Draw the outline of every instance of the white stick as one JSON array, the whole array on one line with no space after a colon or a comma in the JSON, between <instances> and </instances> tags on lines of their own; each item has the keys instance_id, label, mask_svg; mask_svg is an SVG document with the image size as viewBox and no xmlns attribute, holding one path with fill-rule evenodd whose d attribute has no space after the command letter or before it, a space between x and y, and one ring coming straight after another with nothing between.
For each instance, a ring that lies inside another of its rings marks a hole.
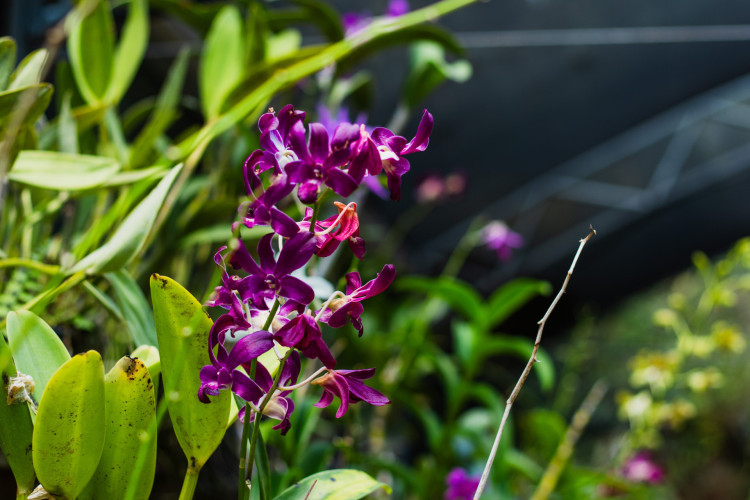
<instances>
[{"instance_id":1,"label":"white stick","mask_svg":"<svg viewBox=\"0 0 750 500\"><path fill-rule=\"evenodd\" d=\"M580 240L580 244L561 288L546 312L542 318L538 323L538 330L531 356L526 366L507 401L498 431L496 436L487 462L476 491L474 495L474 500L479 500L485 488L499 445L503 431L511 409L533 366L538 360L536 357L540 344L544 327L548 318L562 296L565 292L575 266L584 246L597 232L590 226L588 235L584 238Z\"/></svg>"}]
</instances>

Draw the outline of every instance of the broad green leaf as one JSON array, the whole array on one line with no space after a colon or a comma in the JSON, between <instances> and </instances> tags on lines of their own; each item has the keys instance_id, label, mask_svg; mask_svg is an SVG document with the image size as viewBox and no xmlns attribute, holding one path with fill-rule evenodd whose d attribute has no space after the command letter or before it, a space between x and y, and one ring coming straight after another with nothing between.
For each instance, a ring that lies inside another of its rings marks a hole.
<instances>
[{"instance_id":1,"label":"broad green leaf","mask_svg":"<svg viewBox=\"0 0 750 500\"><path fill-rule=\"evenodd\" d=\"M69 91L63 99L57 126L58 145L60 152L65 153L73 154L77 155L79 153L78 134L78 126L72 114L71 102L73 93Z\"/></svg>"},{"instance_id":2,"label":"broad green leaf","mask_svg":"<svg viewBox=\"0 0 750 500\"><path fill-rule=\"evenodd\" d=\"M276 500L358 500L382 488L390 494L391 488L387 485L376 480L364 472L351 469L335 469L311 475L292 486L273 499Z\"/></svg>"},{"instance_id":3,"label":"broad green leaf","mask_svg":"<svg viewBox=\"0 0 750 500\"><path fill-rule=\"evenodd\" d=\"M513 354L522 359L529 359L533 349L533 341L523 338L504 335L494 335L485 339L480 353L482 357L478 362L489 356L501 354ZM537 358L539 362L534 365L534 371L537 373L542 389L547 390L553 387L555 373L553 361L545 351L540 348L537 353Z\"/></svg>"},{"instance_id":4,"label":"broad green leaf","mask_svg":"<svg viewBox=\"0 0 750 500\"><path fill-rule=\"evenodd\" d=\"M7 89L11 74L15 66L16 56L16 43L12 38L6 37L0 37L0 91L5 91Z\"/></svg>"},{"instance_id":5,"label":"broad green leaf","mask_svg":"<svg viewBox=\"0 0 750 500\"><path fill-rule=\"evenodd\" d=\"M115 103L120 101L129 87L143 59L148 42L149 34L149 24L147 0L130 0L127 18L121 32L120 41L115 50L114 56L113 73L106 95L107 101Z\"/></svg>"},{"instance_id":6,"label":"broad green leaf","mask_svg":"<svg viewBox=\"0 0 750 500\"><path fill-rule=\"evenodd\" d=\"M131 357L140 359L144 363L148 370L154 385L154 393L158 395L159 383L159 376L161 373L161 363L159 351L156 347L147 345L140 345L131 353Z\"/></svg>"},{"instance_id":7,"label":"broad green leaf","mask_svg":"<svg viewBox=\"0 0 750 500\"><path fill-rule=\"evenodd\" d=\"M208 352L208 338L212 322L199 303L187 290L170 278L154 274L151 278L151 295L160 349L163 379L168 408L176 436L188 460L189 467L197 471L202 467L222 440L230 409L231 394L228 390L212 397L210 404L201 403L197 396L200 385L199 373L204 366L210 364Z\"/></svg>"},{"instance_id":8,"label":"broad green leaf","mask_svg":"<svg viewBox=\"0 0 750 500\"><path fill-rule=\"evenodd\" d=\"M135 280L124 269L104 275L114 289L117 302L125 320L132 339L136 346L147 345L158 346L153 316L149 303Z\"/></svg>"},{"instance_id":9,"label":"broad green leaf","mask_svg":"<svg viewBox=\"0 0 750 500\"><path fill-rule=\"evenodd\" d=\"M104 98L111 81L113 72L114 46L114 30L112 17L108 1L100 0L97 6L84 19L72 26L67 42L68 54L75 79L80 93L88 104L94 106L104 103Z\"/></svg>"},{"instance_id":10,"label":"broad green leaf","mask_svg":"<svg viewBox=\"0 0 750 500\"><path fill-rule=\"evenodd\" d=\"M185 76L187 71L190 53L188 49L182 49L170 69L165 82L158 96L155 107L149 121L134 140L130 164L134 166L138 166L144 163L151 152L154 143L167 129L177 116L177 107L180 101Z\"/></svg>"},{"instance_id":11,"label":"broad green leaf","mask_svg":"<svg viewBox=\"0 0 750 500\"><path fill-rule=\"evenodd\" d=\"M225 99L231 91L242 79L244 73L245 51L243 24L239 10L231 5L226 5L217 15L212 24L205 41L199 69L199 84L201 103L204 114L208 119L217 117Z\"/></svg>"},{"instance_id":12,"label":"broad green leaf","mask_svg":"<svg viewBox=\"0 0 750 500\"><path fill-rule=\"evenodd\" d=\"M472 363L475 352L477 348L481 348L481 334L473 324L457 320L452 322L452 328L454 348L456 353L464 366L467 366Z\"/></svg>"},{"instance_id":13,"label":"broad green leaf","mask_svg":"<svg viewBox=\"0 0 750 500\"><path fill-rule=\"evenodd\" d=\"M505 284L497 290L488 298L486 306L487 310L488 327L498 325L513 313L537 295L549 295L552 290L551 286L547 282L526 278L519 278Z\"/></svg>"},{"instance_id":14,"label":"broad green leaf","mask_svg":"<svg viewBox=\"0 0 750 500\"><path fill-rule=\"evenodd\" d=\"M31 493L35 485L35 474L32 459L31 449L33 425L26 403L8 405L2 398L0 401L0 448L7 461L16 480L18 496ZM17 377L17 370L12 358L10 349L2 334L0 334L0 373L2 381L0 385L3 395L7 394L10 377Z\"/></svg>"},{"instance_id":15,"label":"broad green leaf","mask_svg":"<svg viewBox=\"0 0 750 500\"><path fill-rule=\"evenodd\" d=\"M104 372L101 357L95 350L76 355L65 363L50 380L39 405L33 435L32 447L33 462L40 483L51 494L71 499L77 498L95 472L104 446L105 428L105 409Z\"/></svg>"},{"instance_id":16,"label":"broad green leaf","mask_svg":"<svg viewBox=\"0 0 750 500\"><path fill-rule=\"evenodd\" d=\"M113 500L122 498L128 486L133 469L134 458L141 452L141 436L156 424L156 409L154 387L149 371L141 360L124 356L106 375L104 381L106 420L104 448L95 473L79 498L96 500L104 498ZM145 451L147 456L138 480L139 488L134 499L147 500L153 484L156 464L156 440L152 439Z\"/></svg>"},{"instance_id":17,"label":"broad green leaf","mask_svg":"<svg viewBox=\"0 0 750 500\"><path fill-rule=\"evenodd\" d=\"M53 91L53 86L47 83L29 86L19 89L0 92L0 131L7 125L13 113L16 110L19 103L26 92L33 93L34 102L28 111L23 121L23 125L33 125L41 116L48 107L52 97Z\"/></svg>"},{"instance_id":18,"label":"broad green leaf","mask_svg":"<svg viewBox=\"0 0 750 500\"><path fill-rule=\"evenodd\" d=\"M434 278L419 276L406 276L398 279L397 283L398 289L417 291L441 299L447 303L455 310L461 313L470 321L474 321L483 316L484 311L481 296L467 283L452 277L440 277Z\"/></svg>"},{"instance_id":19,"label":"broad green leaf","mask_svg":"<svg viewBox=\"0 0 750 500\"><path fill-rule=\"evenodd\" d=\"M441 83L447 79L461 83L467 81L472 75L472 66L467 60L459 60L452 63L446 61L444 48L435 42L417 42L412 48L412 69L407 80L404 91L404 100L409 108L414 108Z\"/></svg>"},{"instance_id":20,"label":"broad green leaf","mask_svg":"<svg viewBox=\"0 0 750 500\"><path fill-rule=\"evenodd\" d=\"M35 383L34 400L39 402L44 393L45 389L55 372L71 358L68 351L58 336L47 323L31 311L20 310L8 313L7 322L7 330L10 348L18 371L32 377Z\"/></svg>"},{"instance_id":21,"label":"broad green leaf","mask_svg":"<svg viewBox=\"0 0 750 500\"><path fill-rule=\"evenodd\" d=\"M46 189L65 191L90 189L101 185L115 174L120 168L119 164L111 158L98 156L69 154L51 151L21 151L18 156L9 174L9 178L16 182Z\"/></svg>"},{"instance_id":22,"label":"broad green leaf","mask_svg":"<svg viewBox=\"0 0 750 500\"><path fill-rule=\"evenodd\" d=\"M271 35L266 42L266 60L272 62L283 59L295 53L300 49L302 41L302 37L299 31L292 29L288 29Z\"/></svg>"},{"instance_id":23,"label":"broad green leaf","mask_svg":"<svg viewBox=\"0 0 750 500\"><path fill-rule=\"evenodd\" d=\"M10 77L8 90L14 90L40 83L41 73L48 57L48 51L45 49L39 49L32 52L24 58Z\"/></svg>"},{"instance_id":24,"label":"broad green leaf","mask_svg":"<svg viewBox=\"0 0 750 500\"><path fill-rule=\"evenodd\" d=\"M107 242L102 246L79 261L69 272L73 273L84 270L90 273L97 273L108 272L120 269L125 265L141 251L159 210L171 186L183 165L178 165L171 170L159 183L133 210L125 219Z\"/></svg>"},{"instance_id":25,"label":"broad green leaf","mask_svg":"<svg viewBox=\"0 0 750 500\"><path fill-rule=\"evenodd\" d=\"M142 180L152 178L157 179L165 176L169 172L168 168L160 166L153 166L130 171L119 172L108 179L104 184L104 186L109 187L119 186L136 183Z\"/></svg>"}]
</instances>

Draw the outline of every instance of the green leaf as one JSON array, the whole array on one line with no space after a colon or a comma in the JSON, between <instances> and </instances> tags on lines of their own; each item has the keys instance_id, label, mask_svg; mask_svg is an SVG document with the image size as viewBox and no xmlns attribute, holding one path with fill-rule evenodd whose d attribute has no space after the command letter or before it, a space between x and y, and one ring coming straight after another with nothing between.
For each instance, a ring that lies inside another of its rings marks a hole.
<instances>
[{"instance_id":1,"label":"green leaf","mask_svg":"<svg viewBox=\"0 0 750 500\"><path fill-rule=\"evenodd\" d=\"M0 37L0 91L6 91L10 80L10 76L15 66L16 56L16 43L12 38L6 37Z\"/></svg>"},{"instance_id":2,"label":"green leaf","mask_svg":"<svg viewBox=\"0 0 750 500\"><path fill-rule=\"evenodd\" d=\"M460 60L450 63L445 59L445 52L442 46L433 42L417 42L412 49L412 69L406 83L404 91L404 100L409 108L414 108L441 83L447 79L461 83L467 81L472 75L472 66L467 60Z\"/></svg>"},{"instance_id":3,"label":"green leaf","mask_svg":"<svg viewBox=\"0 0 750 500\"><path fill-rule=\"evenodd\" d=\"M103 185L107 187L112 187L133 184L145 179L156 179L164 177L169 172L168 168L160 166L152 166L154 167L141 168L137 170L132 170L118 173L109 178Z\"/></svg>"},{"instance_id":4,"label":"green leaf","mask_svg":"<svg viewBox=\"0 0 750 500\"><path fill-rule=\"evenodd\" d=\"M111 158L98 156L69 154L51 151L21 151L18 156L9 174L9 178L16 182L46 189L65 191L90 189L99 186L112 177L120 168L119 164Z\"/></svg>"},{"instance_id":5,"label":"green leaf","mask_svg":"<svg viewBox=\"0 0 750 500\"><path fill-rule=\"evenodd\" d=\"M47 323L31 311L20 310L8 313L7 322L7 330L10 348L18 371L32 377L35 383L34 399L38 402L43 396L45 389L55 372L71 358L68 351L58 336Z\"/></svg>"},{"instance_id":6,"label":"green leaf","mask_svg":"<svg viewBox=\"0 0 750 500\"><path fill-rule=\"evenodd\" d=\"M435 278L416 276L408 276L397 279L398 288L404 290L418 291L428 295L440 298L472 322L483 315L484 311L481 296L469 284L455 278L442 276Z\"/></svg>"},{"instance_id":7,"label":"green leaf","mask_svg":"<svg viewBox=\"0 0 750 500\"><path fill-rule=\"evenodd\" d=\"M14 90L40 83L41 74L48 56L48 51L45 49L39 49L32 52L24 58L10 77L8 90Z\"/></svg>"},{"instance_id":8,"label":"green leaf","mask_svg":"<svg viewBox=\"0 0 750 500\"><path fill-rule=\"evenodd\" d=\"M141 251L157 215L171 186L183 165L178 165L172 169L146 197L133 209L106 243L79 261L69 272L73 273L84 270L90 273L101 273L117 270L124 266Z\"/></svg>"},{"instance_id":9,"label":"green leaf","mask_svg":"<svg viewBox=\"0 0 750 500\"><path fill-rule=\"evenodd\" d=\"M183 84L188 66L190 53L188 49L182 49L169 71L165 82L158 96L154 110L149 121L135 139L132 150L131 165L138 166L146 161L156 139L164 133L177 116L177 109L182 93Z\"/></svg>"},{"instance_id":10,"label":"green leaf","mask_svg":"<svg viewBox=\"0 0 750 500\"><path fill-rule=\"evenodd\" d=\"M156 408L153 382L148 369L141 360L125 356L105 375L104 386L106 415L105 446L95 472L80 498L81 500L106 498L113 499L121 498L127 489L130 480L134 458L141 452L141 436L156 424ZM139 488L134 498L138 500L147 500L153 484L156 464L156 440L152 439L145 451L147 455L138 480Z\"/></svg>"},{"instance_id":11,"label":"green leaf","mask_svg":"<svg viewBox=\"0 0 750 500\"><path fill-rule=\"evenodd\" d=\"M392 489L387 485L376 480L364 472L351 469L335 469L311 475L287 489L273 500L358 500L382 488L390 494Z\"/></svg>"},{"instance_id":12,"label":"green leaf","mask_svg":"<svg viewBox=\"0 0 750 500\"><path fill-rule=\"evenodd\" d=\"M335 42L344 38L344 33L338 12L326 2L315 0L293 0L291 2L304 8L307 21L316 24L321 31L330 42Z\"/></svg>"},{"instance_id":13,"label":"green leaf","mask_svg":"<svg viewBox=\"0 0 750 500\"><path fill-rule=\"evenodd\" d=\"M71 102L73 93L69 91L63 98L57 125L58 145L60 152L72 154L79 154L78 133L78 126L72 114Z\"/></svg>"},{"instance_id":14,"label":"green leaf","mask_svg":"<svg viewBox=\"0 0 750 500\"><path fill-rule=\"evenodd\" d=\"M77 498L95 472L104 446L105 420L104 372L101 357L95 350L76 355L65 363L50 380L40 402L33 433L32 448L33 462L39 481L49 493L71 499Z\"/></svg>"},{"instance_id":15,"label":"green leaf","mask_svg":"<svg viewBox=\"0 0 750 500\"><path fill-rule=\"evenodd\" d=\"M481 347L481 334L473 324L457 320L452 322L452 328L454 348L463 365L467 366L472 363L476 348Z\"/></svg>"},{"instance_id":16,"label":"green leaf","mask_svg":"<svg viewBox=\"0 0 750 500\"><path fill-rule=\"evenodd\" d=\"M34 101L23 120L23 125L33 125L42 115L49 105L53 94L53 86L47 83L29 86L19 89L0 92L0 130L7 126L13 113L26 92L33 93L33 97Z\"/></svg>"},{"instance_id":17,"label":"green leaf","mask_svg":"<svg viewBox=\"0 0 750 500\"><path fill-rule=\"evenodd\" d=\"M302 41L302 37L300 32L294 29L286 29L276 34L272 34L266 41L266 48L265 59L270 62L281 60L298 52L301 46Z\"/></svg>"},{"instance_id":18,"label":"green leaf","mask_svg":"<svg viewBox=\"0 0 750 500\"><path fill-rule=\"evenodd\" d=\"M26 404L15 404L9 405L0 399L0 448L7 461L16 480L18 496L24 494L23 498L33 491L35 484L35 474L32 459L31 449L33 428L31 418ZM2 394L7 394L9 379L17 376L17 370L12 358L10 349L2 334L0 334L0 369Z\"/></svg>"},{"instance_id":19,"label":"green leaf","mask_svg":"<svg viewBox=\"0 0 750 500\"><path fill-rule=\"evenodd\" d=\"M245 47L242 19L239 10L230 4L221 9L214 20L205 41L199 69L199 85L202 109L206 118L214 118L218 116L225 99L236 85L241 81L244 73Z\"/></svg>"},{"instance_id":20,"label":"green leaf","mask_svg":"<svg viewBox=\"0 0 750 500\"><path fill-rule=\"evenodd\" d=\"M212 322L199 303L187 290L170 278L154 274L151 278L151 295L161 356L162 374L168 409L178 441L188 459L189 467L199 470L223 439L230 409L231 394L228 390L212 397L210 404L201 403L197 397L200 386L199 372L206 365L210 364L208 353L208 338Z\"/></svg>"},{"instance_id":21,"label":"green leaf","mask_svg":"<svg viewBox=\"0 0 750 500\"><path fill-rule=\"evenodd\" d=\"M82 20L72 27L67 43L67 47L72 70L80 93L86 102L93 106L103 104L105 96L112 80L114 52L114 30L112 17L108 2L100 0L97 6Z\"/></svg>"},{"instance_id":22,"label":"green leaf","mask_svg":"<svg viewBox=\"0 0 750 500\"><path fill-rule=\"evenodd\" d=\"M501 323L508 317L531 299L538 295L549 295L553 289L547 282L526 278L519 278L505 284L493 293L487 300L487 316L490 328Z\"/></svg>"},{"instance_id":23,"label":"green leaf","mask_svg":"<svg viewBox=\"0 0 750 500\"><path fill-rule=\"evenodd\" d=\"M268 22L266 12L258 1L251 1L248 7L248 12L245 23L247 36L246 45L246 58L248 66L256 65L264 60L266 49L266 41L268 38Z\"/></svg>"},{"instance_id":24,"label":"green leaf","mask_svg":"<svg viewBox=\"0 0 750 500\"><path fill-rule=\"evenodd\" d=\"M130 0L128 15L121 32L120 41L115 51L112 77L106 93L106 99L113 103L119 102L129 87L144 57L149 37L149 24L147 0Z\"/></svg>"},{"instance_id":25,"label":"green leaf","mask_svg":"<svg viewBox=\"0 0 750 500\"><path fill-rule=\"evenodd\" d=\"M155 346L141 345L136 348L131 354L131 357L140 359L146 366L154 385L154 393L158 395L159 383L159 376L161 373L161 363L159 351Z\"/></svg>"},{"instance_id":26,"label":"green leaf","mask_svg":"<svg viewBox=\"0 0 750 500\"><path fill-rule=\"evenodd\" d=\"M141 289L132 277L124 269L111 273L107 273L105 277L113 287L117 302L125 320L132 339L136 346L147 345L157 346L157 336L152 312L147 300Z\"/></svg>"},{"instance_id":27,"label":"green leaf","mask_svg":"<svg viewBox=\"0 0 750 500\"><path fill-rule=\"evenodd\" d=\"M524 338L515 337L504 335L493 335L492 337L484 340L480 353L482 358L478 362L487 357L492 355L503 354L514 354L523 359L529 359L533 349L533 342ZM555 370L553 361L545 351L540 348L537 353L537 358L539 362L534 365L537 374L539 378L542 389L547 390L551 389L554 383Z\"/></svg>"}]
</instances>

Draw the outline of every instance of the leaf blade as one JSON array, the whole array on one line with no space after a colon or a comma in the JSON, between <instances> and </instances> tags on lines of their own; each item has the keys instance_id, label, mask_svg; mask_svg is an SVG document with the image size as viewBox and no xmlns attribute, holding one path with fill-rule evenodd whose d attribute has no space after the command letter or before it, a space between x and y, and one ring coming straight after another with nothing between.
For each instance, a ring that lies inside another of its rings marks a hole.
<instances>
[{"instance_id":1,"label":"leaf blade","mask_svg":"<svg viewBox=\"0 0 750 500\"><path fill-rule=\"evenodd\" d=\"M335 469L311 475L292 486L273 499L276 500L358 500L381 488L390 493L392 489L387 485L378 481L362 471L351 469Z\"/></svg>"}]
</instances>

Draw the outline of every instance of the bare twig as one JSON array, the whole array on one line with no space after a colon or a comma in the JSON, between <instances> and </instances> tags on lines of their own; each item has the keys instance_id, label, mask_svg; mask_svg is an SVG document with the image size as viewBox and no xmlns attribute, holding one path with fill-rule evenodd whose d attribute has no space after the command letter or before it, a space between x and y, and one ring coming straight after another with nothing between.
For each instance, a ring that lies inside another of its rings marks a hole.
<instances>
[{"instance_id":1,"label":"bare twig","mask_svg":"<svg viewBox=\"0 0 750 500\"><path fill-rule=\"evenodd\" d=\"M607 385L600 379L593 386L572 419L571 423L559 444L557 449L534 493L530 500L546 500L554 490L560 476L571 456L576 443L607 390Z\"/></svg>"},{"instance_id":2,"label":"bare twig","mask_svg":"<svg viewBox=\"0 0 750 500\"><path fill-rule=\"evenodd\" d=\"M566 290L576 264L585 244L597 233L591 225L588 236L580 240L580 244L561 288L544 315L538 323L538 330L531 356L526 366L507 401L504 413L489 457L474 496L474 500L479 500L485 488L499 445L503 431L512 407L519 393L530 373L534 363L538 362L537 355L541 340L544 327L553 310Z\"/></svg>"}]
</instances>

